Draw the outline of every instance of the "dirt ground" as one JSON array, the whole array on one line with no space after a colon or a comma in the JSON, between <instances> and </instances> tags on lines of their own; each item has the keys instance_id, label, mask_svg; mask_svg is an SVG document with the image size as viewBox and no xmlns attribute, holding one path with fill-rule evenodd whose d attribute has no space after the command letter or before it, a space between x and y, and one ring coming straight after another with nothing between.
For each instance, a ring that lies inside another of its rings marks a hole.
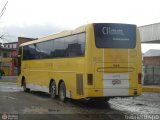
<instances>
[{"instance_id":1,"label":"dirt ground","mask_svg":"<svg viewBox=\"0 0 160 120\"><path fill-rule=\"evenodd\" d=\"M133 98L116 98L112 99L107 103L102 103L104 104L94 102L90 103L84 100L78 101L73 100L69 99L68 101L64 103L59 101L58 99L54 100L52 100L48 94L41 92L32 92L26 93L22 91L22 89L17 87L15 83L6 83L0 82L0 111L1 115L5 114L10 115L17 115L19 120L53 120L53 119L58 120L68 120L72 119L81 120L117 120L132 119L128 117L132 114L153 114L160 115L160 93L143 93L143 95L139 97ZM160 117L160 116L157 116L157 118Z\"/></svg>"}]
</instances>

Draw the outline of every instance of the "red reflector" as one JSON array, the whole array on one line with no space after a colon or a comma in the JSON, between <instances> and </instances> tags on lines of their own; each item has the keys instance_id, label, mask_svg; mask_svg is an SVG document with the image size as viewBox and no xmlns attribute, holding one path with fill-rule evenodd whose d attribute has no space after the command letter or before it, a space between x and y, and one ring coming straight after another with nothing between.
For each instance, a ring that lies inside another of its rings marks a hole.
<instances>
[{"instance_id":1,"label":"red reflector","mask_svg":"<svg viewBox=\"0 0 160 120\"><path fill-rule=\"evenodd\" d=\"M138 84L141 84L142 74L143 73L138 73Z\"/></svg>"}]
</instances>

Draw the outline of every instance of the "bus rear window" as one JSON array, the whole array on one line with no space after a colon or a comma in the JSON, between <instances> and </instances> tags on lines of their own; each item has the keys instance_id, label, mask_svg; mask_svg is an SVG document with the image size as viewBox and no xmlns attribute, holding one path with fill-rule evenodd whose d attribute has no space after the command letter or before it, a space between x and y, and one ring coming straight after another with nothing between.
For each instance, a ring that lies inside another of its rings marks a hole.
<instances>
[{"instance_id":1,"label":"bus rear window","mask_svg":"<svg viewBox=\"0 0 160 120\"><path fill-rule=\"evenodd\" d=\"M135 48L136 42L136 27L135 25L125 24L121 24L105 23L99 23L94 24L94 31L96 47L99 48L127 48L125 49Z\"/></svg>"}]
</instances>

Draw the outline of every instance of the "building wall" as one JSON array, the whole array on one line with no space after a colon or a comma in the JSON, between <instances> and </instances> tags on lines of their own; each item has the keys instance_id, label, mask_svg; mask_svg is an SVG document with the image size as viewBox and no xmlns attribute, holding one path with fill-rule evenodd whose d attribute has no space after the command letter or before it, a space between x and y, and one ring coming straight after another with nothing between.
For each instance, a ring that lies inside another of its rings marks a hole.
<instances>
[{"instance_id":1,"label":"building wall","mask_svg":"<svg viewBox=\"0 0 160 120\"><path fill-rule=\"evenodd\" d=\"M9 43L4 43L4 48L13 49L17 49L17 42L13 42Z\"/></svg>"},{"instance_id":2,"label":"building wall","mask_svg":"<svg viewBox=\"0 0 160 120\"><path fill-rule=\"evenodd\" d=\"M35 38L28 38L22 37L18 37L18 45L17 43L18 46L23 43L31 41L37 39Z\"/></svg>"},{"instance_id":3,"label":"building wall","mask_svg":"<svg viewBox=\"0 0 160 120\"><path fill-rule=\"evenodd\" d=\"M144 78L143 82L144 80L144 85L160 85L160 56L153 56L149 57L144 57L143 61L144 65L143 69L144 73Z\"/></svg>"},{"instance_id":4,"label":"building wall","mask_svg":"<svg viewBox=\"0 0 160 120\"><path fill-rule=\"evenodd\" d=\"M143 62L144 65L160 65L160 56L154 56L150 57L144 57Z\"/></svg>"},{"instance_id":5,"label":"building wall","mask_svg":"<svg viewBox=\"0 0 160 120\"><path fill-rule=\"evenodd\" d=\"M3 57L11 57L10 51L6 51L2 49L0 49L0 56Z\"/></svg>"},{"instance_id":6,"label":"building wall","mask_svg":"<svg viewBox=\"0 0 160 120\"><path fill-rule=\"evenodd\" d=\"M34 38L28 38L22 37L18 37L18 42L16 42L4 43L3 46L0 44L0 71L4 71L6 77L7 76L13 76L17 75L17 69L14 65L14 61L13 60L17 55L17 51L18 51L17 49L20 44L30 41L35 40Z\"/></svg>"},{"instance_id":7,"label":"building wall","mask_svg":"<svg viewBox=\"0 0 160 120\"><path fill-rule=\"evenodd\" d=\"M3 47L0 48L0 69L1 69L0 71L3 71L4 74L2 75L8 76L12 76L16 75L14 71L15 68L13 62L13 58L17 56L17 43L19 42L12 42L10 43L5 43L4 42Z\"/></svg>"}]
</instances>

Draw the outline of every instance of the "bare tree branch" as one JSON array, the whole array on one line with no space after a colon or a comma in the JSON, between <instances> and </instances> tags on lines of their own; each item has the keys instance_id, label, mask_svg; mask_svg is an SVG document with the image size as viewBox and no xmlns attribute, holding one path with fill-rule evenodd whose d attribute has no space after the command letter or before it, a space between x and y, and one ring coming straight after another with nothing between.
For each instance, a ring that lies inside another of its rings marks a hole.
<instances>
[{"instance_id":1,"label":"bare tree branch","mask_svg":"<svg viewBox=\"0 0 160 120\"><path fill-rule=\"evenodd\" d=\"M5 35L3 34L4 35L0 35L0 39L5 39Z\"/></svg>"}]
</instances>

